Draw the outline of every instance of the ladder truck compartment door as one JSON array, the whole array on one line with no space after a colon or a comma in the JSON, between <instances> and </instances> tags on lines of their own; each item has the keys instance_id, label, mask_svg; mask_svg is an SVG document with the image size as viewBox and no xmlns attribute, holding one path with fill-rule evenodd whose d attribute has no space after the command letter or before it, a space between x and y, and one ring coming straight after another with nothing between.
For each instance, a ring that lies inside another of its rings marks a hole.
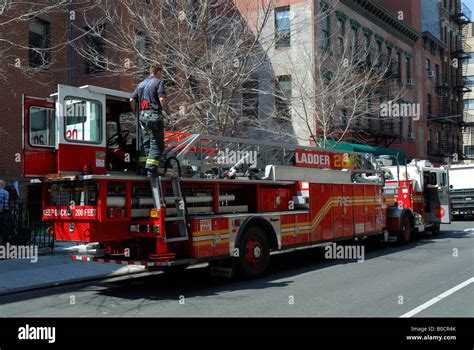
<instances>
[{"instance_id":1,"label":"ladder truck compartment door","mask_svg":"<svg viewBox=\"0 0 474 350\"><path fill-rule=\"evenodd\" d=\"M23 120L22 143L22 172L24 177L42 177L46 174L56 172L56 157L57 135L54 104L44 99L22 96Z\"/></svg>"},{"instance_id":2,"label":"ladder truck compartment door","mask_svg":"<svg viewBox=\"0 0 474 350\"><path fill-rule=\"evenodd\" d=\"M58 85L58 106L56 113L58 120L59 137L58 144L58 171L66 173L69 172L82 172L85 168L95 174L106 174L106 158L105 95L90 91L86 88L79 88L63 85ZM74 153L74 157L70 156Z\"/></svg>"}]
</instances>

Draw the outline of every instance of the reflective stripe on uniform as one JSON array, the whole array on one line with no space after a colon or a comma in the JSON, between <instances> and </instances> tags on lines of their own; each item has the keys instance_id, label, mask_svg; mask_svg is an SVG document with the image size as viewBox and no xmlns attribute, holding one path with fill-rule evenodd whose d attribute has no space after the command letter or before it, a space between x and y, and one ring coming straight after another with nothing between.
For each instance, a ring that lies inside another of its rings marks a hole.
<instances>
[{"instance_id":1,"label":"reflective stripe on uniform","mask_svg":"<svg viewBox=\"0 0 474 350\"><path fill-rule=\"evenodd\" d=\"M152 165L157 166L159 165L159 161L154 159L147 159L146 161L146 165Z\"/></svg>"},{"instance_id":2,"label":"reflective stripe on uniform","mask_svg":"<svg viewBox=\"0 0 474 350\"><path fill-rule=\"evenodd\" d=\"M143 163L147 162L148 158L146 157L139 157L139 163Z\"/></svg>"}]
</instances>

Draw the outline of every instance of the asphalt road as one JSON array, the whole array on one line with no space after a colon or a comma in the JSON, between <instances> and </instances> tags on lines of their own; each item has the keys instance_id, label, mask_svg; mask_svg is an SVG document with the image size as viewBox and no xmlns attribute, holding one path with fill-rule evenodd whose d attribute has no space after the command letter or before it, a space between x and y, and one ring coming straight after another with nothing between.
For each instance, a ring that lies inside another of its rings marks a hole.
<instances>
[{"instance_id":1,"label":"asphalt road","mask_svg":"<svg viewBox=\"0 0 474 350\"><path fill-rule=\"evenodd\" d=\"M361 262L350 260L326 260L322 248L272 256L272 268L265 277L249 281L232 280L210 276L207 269L190 269L180 278L172 278L163 274L158 274L142 277L129 277L106 281L73 285L0 297L0 316L35 317L117 317L224 316L229 317L260 316L360 317L399 317L403 315L413 317L474 317L474 221L465 221L443 226L439 237L426 236L415 242L404 246L369 242L365 245L365 260Z\"/></svg>"}]
</instances>

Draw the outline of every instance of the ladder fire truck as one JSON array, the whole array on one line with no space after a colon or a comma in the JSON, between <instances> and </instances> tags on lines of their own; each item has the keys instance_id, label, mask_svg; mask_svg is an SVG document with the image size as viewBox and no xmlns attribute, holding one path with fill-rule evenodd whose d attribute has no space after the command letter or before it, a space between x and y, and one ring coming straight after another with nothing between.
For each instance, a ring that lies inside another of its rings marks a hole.
<instances>
[{"instance_id":1,"label":"ladder fire truck","mask_svg":"<svg viewBox=\"0 0 474 350\"><path fill-rule=\"evenodd\" d=\"M334 241L351 240L379 235L386 240L409 241L416 232L421 232L441 221L435 213L439 206L433 206L423 194L426 184L433 184L441 170L427 165L414 165L416 172L405 171L405 179L400 180L400 166L385 167L371 155L349 152L341 153L315 148L271 142L174 132L166 132L166 167L175 173L165 172L165 176L151 179L136 175L139 139L136 116L129 110L129 93L93 86L75 87L59 85L58 92L46 100L23 96L23 174L41 181L43 220L51 223L48 232L59 240L89 242L87 253L71 256L75 260L144 266L150 269L169 269L207 262L217 271L238 271L242 276L253 277L265 273L271 254L324 245Z\"/></svg>"}]
</instances>

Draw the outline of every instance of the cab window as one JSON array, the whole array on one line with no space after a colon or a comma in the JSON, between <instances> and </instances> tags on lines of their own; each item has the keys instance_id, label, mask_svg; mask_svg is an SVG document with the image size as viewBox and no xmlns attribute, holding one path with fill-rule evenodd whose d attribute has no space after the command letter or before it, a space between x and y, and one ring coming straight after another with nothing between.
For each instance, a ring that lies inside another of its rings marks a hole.
<instances>
[{"instance_id":1,"label":"cab window","mask_svg":"<svg viewBox=\"0 0 474 350\"><path fill-rule=\"evenodd\" d=\"M31 106L29 109L29 142L31 146L46 147L55 147L55 113L54 109L37 106Z\"/></svg>"},{"instance_id":2,"label":"cab window","mask_svg":"<svg viewBox=\"0 0 474 350\"><path fill-rule=\"evenodd\" d=\"M97 101L93 101L69 97L64 100L66 121L65 124L65 136L66 140L73 142L98 143L102 142L101 131L101 104Z\"/></svg>"}]
</instances>

